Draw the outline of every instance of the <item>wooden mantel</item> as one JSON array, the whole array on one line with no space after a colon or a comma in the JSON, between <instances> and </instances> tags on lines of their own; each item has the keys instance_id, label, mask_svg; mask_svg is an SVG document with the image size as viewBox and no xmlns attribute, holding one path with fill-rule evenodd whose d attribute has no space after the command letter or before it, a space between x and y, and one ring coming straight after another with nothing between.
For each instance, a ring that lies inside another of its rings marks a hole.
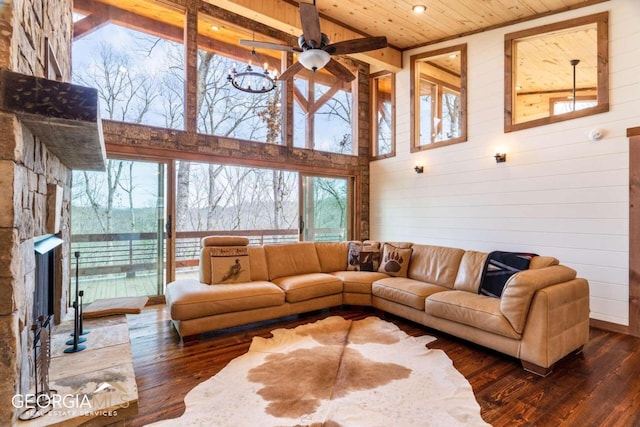
<instances>
[{"instance_id":1,"label":"wooden mantel","mask_svg":"<svg viewBox=\"0 0 640 427\"><path fill-rule=\"evenodd\" d=\"M71 169L84 170L106 170L106 153L99 113L97 90L73 84L26 75L3 69L0 73L0 110L15 114L28 129L45 144L50 152L59 158L61 162Z\"/></svg>"}]
</instances>

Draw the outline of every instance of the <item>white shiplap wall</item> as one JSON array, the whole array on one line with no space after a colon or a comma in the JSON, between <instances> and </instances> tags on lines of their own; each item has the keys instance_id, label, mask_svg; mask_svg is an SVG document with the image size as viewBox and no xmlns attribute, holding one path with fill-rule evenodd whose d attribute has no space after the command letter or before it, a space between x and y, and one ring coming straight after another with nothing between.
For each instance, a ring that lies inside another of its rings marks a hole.
<instances>
[{"instance_id":1,"label":"white shiplap wall","mask_svg":"<svg viewBox=\"0 0 640 427\"><path fill-rule=\"evenodd\" d=\"M495 250L531 251L556 257L589 280L591 295L591 318L628 325L628 149L627 128L640 126L640 0L612 0L605 3L404 53L404 70L397 74L396 157L371 162L371 239L391 241L408 241L486 251ZM504 34L520 30L609 10L610 111L602 114L505 134L503 130L503 58ZM460 43L468 44L468 142L410 154L409 55ZM593 128L603 129L606 137L598 142L588 141L587 134ZM497 164L493 156L501 146L508 154L507 163ZM419 176L412 169L417 162L425 165L425 173Z\"/></svg>"}]
</instances>

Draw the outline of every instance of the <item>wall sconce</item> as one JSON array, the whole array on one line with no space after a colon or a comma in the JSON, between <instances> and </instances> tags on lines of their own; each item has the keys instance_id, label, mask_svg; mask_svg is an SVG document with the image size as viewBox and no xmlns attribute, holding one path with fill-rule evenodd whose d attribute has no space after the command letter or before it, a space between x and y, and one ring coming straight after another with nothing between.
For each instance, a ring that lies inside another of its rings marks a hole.
<instances>
[{"instance_id":1,"label":"wall sconce","mask_svg":"<svg viewBox=\"0 0 640 427\"><path fill-rule=\"evenodd\" d=\"M422 165L416 165L414 168L414 169L417 174L421 174L424 173L424 166Z\"/></svg>"},{"instance_id":2,"label":"wall sconce","mask_svg":"<svg viewBox=\"0 0 640 427\"><path fill-rule=\"evenodd\" d=\"M507 154L503 152L504 153L496 153L494 157L497 163L507 162L506 161Z\"/></svg>"}]
</instances>

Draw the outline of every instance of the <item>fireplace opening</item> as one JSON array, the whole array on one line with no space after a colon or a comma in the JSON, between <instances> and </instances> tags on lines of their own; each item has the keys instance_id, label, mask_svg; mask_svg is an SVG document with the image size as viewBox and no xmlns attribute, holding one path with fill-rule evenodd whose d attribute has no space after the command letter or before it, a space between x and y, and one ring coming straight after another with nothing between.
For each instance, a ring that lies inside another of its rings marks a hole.
<instances>
[{"instance_id":1,"label":"fireplace opening","mask_svg":"<svg viewBox=\"0 0 640 427\"><path fill-rule=\"evenodd\" d=\"M44 327L49 326L54 314L54 301L56 265L55 249L63 243L63 240L55 236L46 236L35 242L34 246L35 250L35 261L36 265L35 274L35 284L32 317L32 323Z\"/></svg>"}]
</instances>

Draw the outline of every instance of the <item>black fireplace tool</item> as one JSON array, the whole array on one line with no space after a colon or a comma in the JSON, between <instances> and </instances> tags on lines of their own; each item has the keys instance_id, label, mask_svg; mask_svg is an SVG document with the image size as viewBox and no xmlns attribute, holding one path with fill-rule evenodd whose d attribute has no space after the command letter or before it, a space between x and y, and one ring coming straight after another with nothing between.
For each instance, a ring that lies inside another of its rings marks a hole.
<instances>
[{"instance_id":1,"label":"black fireplace tool","mask_svg":"<svg viewBox=\"0 0 640 427\"><path fill-rule=\"evenodd\" d=\"M80 251L74 253L76 260L75 294L75 301L73 302L74 314L74 331L72 334L73 338L67 341L66 344L72 346L65 349L63 353L73 353L84 350L87 346L79 344L86 341L86 338L79 336L89 332L82 329L82 316L81 297L84 293L79 290L79 263Z\"/></svg>"}]
</instances>

